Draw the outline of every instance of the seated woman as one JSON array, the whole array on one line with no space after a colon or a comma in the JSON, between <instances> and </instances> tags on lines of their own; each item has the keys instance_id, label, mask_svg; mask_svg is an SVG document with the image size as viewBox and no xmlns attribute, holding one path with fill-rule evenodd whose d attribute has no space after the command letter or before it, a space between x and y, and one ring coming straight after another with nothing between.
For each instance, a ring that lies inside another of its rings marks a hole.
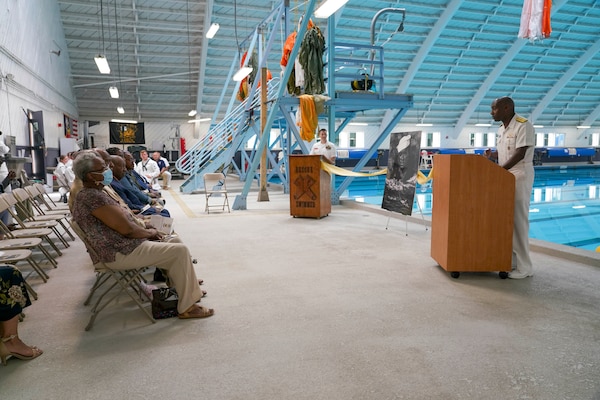
<instances>
[{"instance_id":1,"label":"seated woman","mask_svg":"<svg viewBox=\"0 0 600 400\"><path fill-rule=\"evenodd\" d=\"M94 264L102 262L109 268L116 270L154 265L167 271L170 279L179 295L178 312L181 319L211 317L215 310L198 306L202 293L193 267L189 250L184 244L161 242L162 237L156 229L143 228L133 220L133 215L125 212L118 202L101 190L112 181L112 172L103 159L93 152L77 155L73 165L74 174L82 181L83 187L78 193L73 209L73 218L89 238L99 258L91 257Z\"/></svg>"},{"instance_id":2,"label":"seated woman","mask_svg":"<svg viewBox=\"0 0 600 400\"><path fill-rule=\"evenodd\" d=\"M30 360L40 356L43 352L35 346L29 346L22 342L18 335L18 329L19 317L23 309L31 304L24 282L24 279L19 270L13 266L5 265L0 265L0 360L4 366L7 364L7 358L12 357L24 360Z\"/></svg>"}]
</instances>

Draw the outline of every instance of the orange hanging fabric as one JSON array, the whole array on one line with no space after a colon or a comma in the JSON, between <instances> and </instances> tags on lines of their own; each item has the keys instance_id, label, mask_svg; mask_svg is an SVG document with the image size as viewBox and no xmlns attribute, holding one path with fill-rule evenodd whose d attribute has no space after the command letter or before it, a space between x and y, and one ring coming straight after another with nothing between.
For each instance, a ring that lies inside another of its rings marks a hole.
<instances>
[{"instance_id":1,"label":"orange hanging fabric","mask_svg":"<svg viewBox=\"0 0 600 400\"><path fill-rule=\"evenodd\" d=\"M312 95L300 95L299 98L300 121L296 123L300 128L300 135L302 139L308 142L312 141L315 136L315 131L318 124L318 115L316 111L314 99Z\"/></svg>"},{"instance_id":2,"label":"orange hanging fabric","mask_svg":"<svg viewBox=\"0 0 600 400\"><path fill-rule=\"evenodd\" d=\"M295 42L297 34L297 32L292 32L287 38L284 45L283 54L280 63L280 65L285 66L287 66L289 59L289 57L293 49Z\"/></svg>"},{"instance_id":3,"label":"orange hanging fabric","mask_svg":"<svg viewBox=\"0 0 600 400\"><path fill-rule=\"evenodd\" d=\"M544 0L543 14L542 19L542 36L545 38L549 37L552 31L551 26L551 12L552 0Z\"/></svg>"}]
</instances>

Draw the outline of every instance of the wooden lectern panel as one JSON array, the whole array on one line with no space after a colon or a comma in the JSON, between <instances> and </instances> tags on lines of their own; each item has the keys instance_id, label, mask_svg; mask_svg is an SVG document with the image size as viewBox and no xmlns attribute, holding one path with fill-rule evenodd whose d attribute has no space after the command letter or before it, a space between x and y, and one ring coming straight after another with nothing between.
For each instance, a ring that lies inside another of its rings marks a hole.
<instances>
[{"instance_id":1,"label":"wooden lectern panel","mask_svg":"<svg viewBox=\"0 0 600 400\"><path fill-rule=\"evenodd\" d=\"M305 217L320 218L328 215L331 211L331 178L329 174L321 169L321 161L319 155L289 155L290 202L290 214L295 217Z\"/></svg>"},{"instance_id":2,"label":"wooden lectern panel","mask_svg":"<svg viewBox=\"0 0 600 400\"><path fill-rule=\"evenodd\" d=\"M431 242L431 255L446 271L511 271L512 239L514 219L514 201L515 183L514 176L509 172L479 155L434 155L435 176L433 182L432 231Z\"/></svg>"}]
</instances>

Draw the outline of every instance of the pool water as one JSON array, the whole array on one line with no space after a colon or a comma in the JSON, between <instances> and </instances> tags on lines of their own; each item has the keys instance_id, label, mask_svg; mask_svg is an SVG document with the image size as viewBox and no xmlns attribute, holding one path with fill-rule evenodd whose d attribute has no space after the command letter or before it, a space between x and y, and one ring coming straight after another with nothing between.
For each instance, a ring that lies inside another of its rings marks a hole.
<instances>
[{"instance_id":1,"label":"pool water","mask_svg":"<svg viewBox=\"0 0 600 400\"><path fill-rule=\"evenodd\" d=\"M600 166L590 165L575 166L536 166L536 174L531 198L530 213L530 237L541 240L580 248L593 251L600 245ZM385 181L385 175L355 178L347 190L342 194L341 198L377 205L381 205ZM424 216L431 215L432 199L433 199L431 182L417 186L413 208L413 215L418 215L420 211ZM345 177L336 177L337 187Z\"/></svg>"}]
</instances>

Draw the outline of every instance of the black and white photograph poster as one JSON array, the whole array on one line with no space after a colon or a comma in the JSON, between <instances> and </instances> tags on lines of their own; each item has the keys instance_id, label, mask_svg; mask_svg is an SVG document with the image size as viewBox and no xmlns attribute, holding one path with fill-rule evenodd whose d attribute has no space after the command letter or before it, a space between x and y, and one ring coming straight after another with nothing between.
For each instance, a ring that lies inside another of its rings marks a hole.
<instances>
[{"instance_id":1,"label":"black and white photograph poster","mask_svg":"<svg viewBox=\"0 0 600 400\"><path fill-rule=\"evenodd\" d=\"M390 134L390 142L388 162L388 170L385 183L382 205L382 208L395 212L410 216L412 213L413 204L417 181L417 176L420 159L420 151L421 131L414 132L399 132Z\"/></svg>"}]
</instances>

